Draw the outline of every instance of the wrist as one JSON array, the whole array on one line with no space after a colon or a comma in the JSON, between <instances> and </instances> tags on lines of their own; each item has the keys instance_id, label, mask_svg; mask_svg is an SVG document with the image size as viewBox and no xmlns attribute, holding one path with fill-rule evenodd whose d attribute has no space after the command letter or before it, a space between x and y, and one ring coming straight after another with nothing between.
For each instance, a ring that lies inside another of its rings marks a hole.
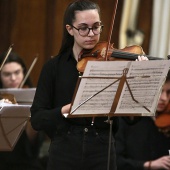
<instances>
[{"instance_id":1,"label":"wrist","mask_svg":"<svg viewBox=\"0 0 170 170\"><path fill-rule=\"evenodd\" d=\"M144 163L144 169L149 170L151 170L151 165L152 161L148 161Z\"/></svg>"},{"instance_id":2,"label":"wrist","mask_svg":"<svg viewBox=\"0 0 170 170\"><path fill-rule=\"evenodd\" d=\"M148 170L151 170L151 165L152 161L149 161L149 163Z\"/></svg>"}]
</instances>

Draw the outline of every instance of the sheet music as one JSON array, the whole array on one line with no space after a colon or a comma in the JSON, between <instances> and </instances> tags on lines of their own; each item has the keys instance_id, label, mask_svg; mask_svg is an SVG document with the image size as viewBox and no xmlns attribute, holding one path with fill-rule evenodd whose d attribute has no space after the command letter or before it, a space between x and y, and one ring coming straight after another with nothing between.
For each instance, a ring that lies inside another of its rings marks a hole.
<instances>
[{"instance_id":1,"label":"sheet music","mask_svg":"<svg viewBox=\"0 0 170 170\"><path fill-rule=\"evenodd\" d=\"M13 94L15 96L17 103L23 103L28 104L33 102L33 100L35 93L36 88L7 88L5 89L0 89L0 93L6 93Z\"/></svg>"},{"instance_id":2,"label":"sheet music","mask_svg":"<svg viewBox=\"0 0 170 170\"><path fill-rule=\"evenodd\" d=\"M122 75L125 68L128 68L127 81L134 97L140 104L133 101L125 82L115 113L115 114L138 113L145 115L154 115L156 107L161 90L163 84L170 66L170 60L153 60L151 61L144 61L140 62L132 61L88 61L86 68L84 72L83 77L93 77L91 78L82 78L75 98L71 110L71 114L83 115L86 114L105 114L109 113L119 84L119 81ZM150 111L146 110L143 105L149 108Z\"/></svg>"},{"instance_id":3,"label":"sheet music","mask_svg":"<svg viewBox=\"0 0 170 170\"><path fill-rule=\"evenodd\" d=\"M0 106L1 107L0 112L0 151L12 151L26 125L31 115L30 114L30 109L31 105L19 105L15 104L1 103Z\"/></svg>"},{"instance_id":4,"label":"sheet music","mask_svg":"<svg viewBox=\"0 0 170 170\"><path fill-rule=\"evenodd\" d=\"M132 62L131 66L127 75L127 77L135 77L137 78L127 80L132 92L134 97L139 103L135 102L130 95L129 91L126 84L125 84L122 92L121 95L120 101L117 107L116 112L117 113L140 113L144 116L154 116L154 114L156 110L158 100L161 93L162 87L166 79L167 71L169 70L169 66L167 62L170 62L170 61L160 61L162 62L156 61L151 61L147 62L143 61L145 62ZM148 111L144 108L142 106L149 108L150 112ZM151 76L146 78L142 78L142 76Z\"/></svg>"},{"instance_id":5,"label":"sheet music","mask_svg":"<svg viewBox=\"0 0 170 170\"><path fill-rule=\"evenodd\" d=\"M27 117L30 117L30 109L31 105L27 105L13 104L4 102L0 102L0 115L2 118L2 114L4 116L3 114L5 113L5 115L8 115L12 113L13 115L22 116L27 115ZM17 113L16 111L17 109Z\"/></svg>"},{"instance_id":6,"label":"sheet music","mask_svg":"<svg viewBox=\"0 0 170 170\"><path fill-rule=\"evenodd\" d=\"M114 66L113 68L113 63L111 62L97 62L97 66L94 62L88 62L87 67L86 65L86 70L83 75L83 76L102 77L109 77L112 79L89 79L91 78L86 79L86 78L81 80L81 83L77 92L77 95L75 99L72 111L74 110L74 108L80 104L89 97L94 94L101 90L111 83L115 81L122 75L122 70L127 67L127 63L121 62ZM117 90L118 82L117 82L111 86L88 101L84 104L77 110L73 113L76 114L76 113L80 114L89 113L89 109L92 113L104 114L102 113L108 113L112 104L114 97L115 94ZM115 76L115 79L111 78Z\"/></svg>"}]
</instances>

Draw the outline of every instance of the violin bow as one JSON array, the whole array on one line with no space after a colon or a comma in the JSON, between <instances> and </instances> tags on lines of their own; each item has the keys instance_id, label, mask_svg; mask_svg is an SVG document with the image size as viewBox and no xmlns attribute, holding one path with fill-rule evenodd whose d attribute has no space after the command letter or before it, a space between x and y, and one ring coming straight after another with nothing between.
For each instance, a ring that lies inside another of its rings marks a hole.
<instances>
[{"instance_id":1,"label":"violin bow","mask_svg":"<svg viewBox=\"0 0 170 170\"><path fill-rule=\"evenodd\" d=\"M108 43L106 48L105 59L107 62L107 57L109 46L110 48L110 44L112 33L113 27L115 19L116 12L117 8L118 0L115 0L115 2L113 12L111 23L110 29L108 37ZM110 154L111 142L112 126L113 122L114 121L110 120L110 116L108 116L108 120L106 122L110 124L110 128L109 139L109 145L108 156L107 169L109 169L110 163ZM94 121L94 118L91 120Z\"/></svg>"},{"instance_id":2,"label":"violin bow","mask_svg":"<svg viewBox=\"0 0 170 170\"><path fill-rule=\"evenodd\" d=\"M108 43L106 48L105 59L106 60L107 60L107 56L110 44L112 33L115 19L117 7L118 1L119 0L115 0L115 2L113 12L111 23L110 29L108 37Z\"/></svg>"},{"instance_id":3,"label":"violin bow","mask_svg":"<svg viewBox=\"0 0 170 170\"><path fill-rule=\"evenodd\" d=\"M38 57L38 54L36 54L36 56L31 65L28 71L27 70L27 75L26 73L25 77L21 83L19 87L20 88L22 88L27 79L31 72L34 66L37 61Z\"/></svg>"},{"instance_id":4,"label":"violin bow","mask_svg":"<svg viewBox=\"0 0 170 170\"><path fill-rule=\"evenodd\" d=\"M114 22L117 8L118 0L115 0L115 2L113 12L111 23L110 29L108 37L108 43L106 49L105 55L105 59L107 62L107 57L108 51L110 44L112 33ZM95 116L94 118L93 116L91 124L92 126L94 123Z\"/></svg>"},{"instance_id":5,"label":"violin bow","mask_svg":"<svg viewBox=\"0 0 170 170\"><path fill-rule=\"evenodd\" d=\"M9 47L6 55L0 67L0 70L1 72L2 68L4 65L8 57L12 50L13 45L13 44L9 46L11 47Z\"/></svg>"}]
</instances>

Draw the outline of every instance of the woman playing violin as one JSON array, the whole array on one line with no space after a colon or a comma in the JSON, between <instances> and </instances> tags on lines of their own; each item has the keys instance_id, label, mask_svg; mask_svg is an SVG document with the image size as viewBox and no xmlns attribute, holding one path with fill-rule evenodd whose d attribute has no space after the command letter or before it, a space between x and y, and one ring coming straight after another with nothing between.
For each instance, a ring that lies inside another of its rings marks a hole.
<instances>
[{"instance_id":1,"label":"woman playing violin","mask_svg":"<svg viewBox=\"0 0 170 170\"><path fill-rule=\"evenodd\" d=\"M170 70L169 72L166 81L162 89L162 92L159 99L156 112L156 118L148 117L136 117L133 119L120 117L119 129L116 135L116 144L117 160L117 164L118 170L142 170L146 169L155 170L170 170L170 158L169 154L170 144L170 137L167 132L164 131L161 129L170 126L170 112L168 113L167 110L169 106L170 100ZM164 117L164 113L165 114L169 113L169 116ZM164 125L161 118L165 118L164 121ZM169 122L169 125L166 123Z\"/></svg>"},{"instance_id":2,"label":"woman playing violin","mask_svg":"<svg viewBox=\"0 0 170 170\"><path fill-rule=\"evenodd\" d=\"M33 130L30 124L30 122L28 122L26 128L23 132L14 148L14 150L10 152L0 152L0 169L3 170L7 169L14 170L38 170L42 169L41 164L40 164L38 159L39 149L41 145L42 141L40 141L41 138L37 132L38 131ZM8 57L4 64L0 73L0 88L18 88L22 81L26 73L27 72L26 67L22 59L16 53L12 52L11 52ZM5 57L6 53L4 53L0 55L0 63L2 63ZM29 79L24 83L29 87L31 87L31 83ZM2 99L2 102L12 102L7 99ZM1 99L7 96L1 95Z\"/></svg>"},{"instance_id":3,"label":"woman playing violin","mask_svg":"<svg viewBox=\"0 0 170 170\"><path fill-rule=\"evenodd\" d=\"M73 118L69 119L64 117L63 114L69 112L70 106L77 80L78 80L79 72L76 67L79 60L80 53L85 49L86 50L93 49L99 41L100 36L103 27L100 18L100 11L99 6L91 1L85 0L78 0L68 5L68 6L65 12L63 24L63 35L62 44L58 55L45 64L40 75L33 104L31 108L31 122L34 129L46 131L51 139L51 144L49 150L49 155L48 170L55 170L59 169L70 170L78 170L82 169L87 170L104 170L107 168L108 152L109 124L105 122L108 117L100 117L96 118L92 127L91 123L93 118ZM113 132L111 149L110 154L110 169L116 170L115 154L114 139L114 135L117 129L117 118L113 117ZM142 60L143 56L138 58Z\"/></svg>"}]
</instances>

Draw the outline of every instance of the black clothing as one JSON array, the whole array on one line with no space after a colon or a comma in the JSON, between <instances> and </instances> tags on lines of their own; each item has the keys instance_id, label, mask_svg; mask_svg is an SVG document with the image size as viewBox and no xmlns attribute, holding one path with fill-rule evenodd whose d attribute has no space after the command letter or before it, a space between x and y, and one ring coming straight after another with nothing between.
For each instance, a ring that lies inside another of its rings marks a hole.
<instances>
[{"instance_id":1,"label":"black clothing","mask_svg":"<svg viewBox=\"0 0 170 170\"><path fill-rule=\"evenodd\" d=\"M106 170L108 165L108 158L109 134L108 130L97 130L92 126L84 126L86 127L78 126L71 126L68 130L67 132L56 132L55 136L51 143L49 151L49 164L47 170ZM114 144L115 142L112 136L111 143L111 149L110 159L109 170L116 170L116 164L115 151Z\"/></svg>"},{"instance_id":2,"label":"black clothing","mask_svg":"<svg viewBox=\"0 0 170 170\"><path fill-rule=\"evenodd\" d=\"M0 153L0 170L43 170L43 166L42 168L40 161L39 163L38 157L40 145L42 142L41 140L42 138L40 134L38 134L35 141L34 140L34 144L30 142L30 141L27 136L25 131L23 131L23 132L17 143L14 148L13 151L1 152Z\"/></svg>"},{"instance_id":3,"label":"black clothing","mask_svg":"<svg viewBox=\"0 0 170 170\"><path fill-rule=\"evenodd\" d=\"M117 164L117 166L118 170L144 170L143 164L147 161L154 160L166 155L169 155L168 151L170 148L170 138L167 138L163 133L159 132L158 128L156 127L152 118L148 117L142 117L134 119L137 121L127 121L128 119L120 117L119 125L119 129L117 132L115 137L116 141Z\"/></svg>"},{"instance_id":4,"label":"black clothing","mask_svg":"<svg viewBox=\"0 0 170 170\"><path fill-rule=\"evenodd\" d=\"M46 63L43 68L41 73L36 91L35 97L31 109L31 120L33 128L37 130L44 130L48 134L52 141L50 148L50 156L51 154L50 160L57 156L59 152L64 153L65 144L69 145L68 142L72 141L70 144L70 149L71 150L67 151L65 159L68 161L68 157L69 151L73 157L75 148L74 143L78 142L77 144L78 146L82 147L83 145L80 141L84 139L83 135L85 135L83 129L91 126L92 118L64 118L61 113L61 108L65 105L71 103L74 91L79 75L78 71L76 67L77 63L73 56L72 51L68 51L68 52L61 56L57 56ZM99 130L104 130L108 137L109 131L109 124L104 121L107 120L107 117L100 117L96 118L93 125L94 131ZM70 130L73 127L81 128L82 132L78 132L80 140L76 142L77 138L73 140L72 137L78 133L70 135ZM60 142L60 147L53 155L53 151L58 146L54 146L60 138L58 135L59 133L64 139L61 140L66 140L66 143ZM117 129L117 118L113 118L113 133L115 133ZM93 149L98 151L99 147L94 144ZM114 146L111 153L114 154ZM93 137L96 138L96 134L95 132ZM63 150L59 149L63 146ZM61 155L60 159L64 158ZM77 157L80 153L79 151ZM59 157L54 159L59 159ZM75 157L74 163L76 159Z\"/></svg>"},{"instance_id":5,"label":"black clothing","mask_svg":"<svg viewBox=\"0 0 170 170\"><path fill-rule=\"evenodd\" d=\"M31 119L32 125L35 130L45 130L51 139L57 130L61 130L63 131L65 127L72 125L83 126L90 126L91 124L92 118L76 118L66 119L62 116L61 111L62 106L71 103L74 91L77 81L79 74L76 68L77 63L72 54L64 54L67 56L59 56L53 59L46 63L41 73L36 91L35 97L31 109ZM110 125L104 122L107 118L107 117L95 118L94 126L97 128L108 129ZM113 127L113 132L116 132L117 128L117 118L114 118Z\"/></svg>"}]
</instances>

